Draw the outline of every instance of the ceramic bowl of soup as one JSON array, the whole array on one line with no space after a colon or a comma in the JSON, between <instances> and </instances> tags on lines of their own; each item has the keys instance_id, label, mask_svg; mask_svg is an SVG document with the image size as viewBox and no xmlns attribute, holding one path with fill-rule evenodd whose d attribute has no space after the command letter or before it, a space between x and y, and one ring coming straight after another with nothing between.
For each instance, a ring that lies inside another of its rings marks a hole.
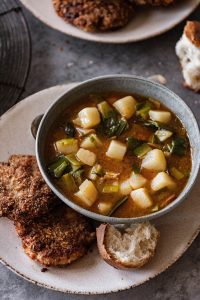
<instances>
[{"instance_id":1,"label":"ceramic bowl of soup","mask_svg":"<svg viewBox=\"0 0 200 300\"><path fill-rule=\"evenodd\" d=\"M45 114L39 127L36 142L36 151L37 161L41 172L46 182L56 195L70 207L86 216L99 221L117 224L144 221L159 217L172 210L185 199L192 187L198 174L200 159L200 138L198 126L193 114L184 101L166 87L139 77L122 75L112 75L92 79L84 82L71 89L54 102Z\"/></svg>"}]
</instances>

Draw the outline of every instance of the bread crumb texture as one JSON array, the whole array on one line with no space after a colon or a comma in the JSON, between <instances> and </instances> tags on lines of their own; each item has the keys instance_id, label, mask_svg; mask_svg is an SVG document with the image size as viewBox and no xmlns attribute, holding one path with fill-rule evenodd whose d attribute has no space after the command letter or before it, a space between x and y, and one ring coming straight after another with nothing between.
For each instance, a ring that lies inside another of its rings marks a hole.
<instances>
[{"instance_id":1,"label":"bread crumb texture","mask_svg":"<svg viewBox=\"0 0 200 300\"><path fill-rule=\"evenodd\" d=\"M126 267L130 267L135 268L140 267L147 263L154 255L158 240L159 236L159 232L157 230L154 226L147 222L143 223L132 224L128 227L122 231L113 226L109 226L106 231L105 244L108 252L112 258L118 262Z\"/></svg>"},{"instance_id":2,"label":"bread crumb texture","mask_svg":"<svg viewBox=\"0 0 200 300\"><path fill-rule=\"evenodd\" d=\"M185 81L185 85L190 88L199 93L200 89L200 22L191 22L191 21L186 24L183 35L176 45L176 53L180 61L182 69L183 76Z\"/></svg>"}]
</instances>

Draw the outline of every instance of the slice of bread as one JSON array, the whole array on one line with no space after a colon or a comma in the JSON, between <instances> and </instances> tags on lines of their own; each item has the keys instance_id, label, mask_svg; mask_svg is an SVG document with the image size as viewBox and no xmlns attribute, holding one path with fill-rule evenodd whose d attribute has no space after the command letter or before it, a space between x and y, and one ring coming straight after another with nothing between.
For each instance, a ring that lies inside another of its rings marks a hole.
<instances>
[{"instance_id":1,"label":"slice of bread","mask_svg":"<svg viewBox=\"0 0 200 300\"><path fill-rule=\"evenodd\" d=\"M188 21L184 29L184 32L181 38L177 43L176 46L176 53L180 61L182 69L183 76L185 81L185 86L199 93L200 89L200 22L190 21Z\"/></svg>"},{"instance_id":2,"label":"slice of bread","mask_svg":"<svg viewBox=\"0 0 200 300\"><path fill-rule=\"evenodd\" d=\"M159 237L159 233L155 227L148 222L144 223L140 223L132 224L128 227L122 230L108 224L101 224L97 229L97 243L100 254L105 261L112 266L118 269L122 269L139 268L147 264L154 255Z\"/></svg>"}]
</instances>

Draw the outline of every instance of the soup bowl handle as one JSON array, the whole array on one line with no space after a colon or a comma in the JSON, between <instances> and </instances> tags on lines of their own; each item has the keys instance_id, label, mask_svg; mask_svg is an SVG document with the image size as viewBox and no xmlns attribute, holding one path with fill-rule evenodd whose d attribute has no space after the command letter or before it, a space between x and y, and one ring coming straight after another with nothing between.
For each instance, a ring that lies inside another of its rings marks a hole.
<instances>
[{"instance_id":1,"label":"soup bowl handle","mask_svg":"<svg viewBox=\"0 0 200 300\"><path fill-rule=\"evenodd\" d=\"M44 115L45 114L41 114L41 115L36 116L33 120L31 124L31 133L34 139L36 139L37 132L41 121Z\"/></svg>"}]
</instances>

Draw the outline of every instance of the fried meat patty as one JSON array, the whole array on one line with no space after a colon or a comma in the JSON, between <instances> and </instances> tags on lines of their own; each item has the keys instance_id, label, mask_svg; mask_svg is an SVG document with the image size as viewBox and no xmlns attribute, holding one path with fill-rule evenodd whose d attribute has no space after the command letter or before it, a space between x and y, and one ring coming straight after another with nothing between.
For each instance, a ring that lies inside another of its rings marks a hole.
<instances>
[{"instance_id":1,"label":"fried meat patty","mask_svg":"<svg viewBox=\"0 0 200 300\"><path fill-rule=\"evenodd\" d=\"M55 9L58 15L61 17L67 22L76 26L85 31L90 32L111 30L119 28L125 26L129 21L133 14L133 7L128 1L120 0L98 0L94 1L90 0L52 0Z\"/></svg>"},{"instance_id":2,"label":"fried meat patty","mask_svg":"<svg viewBox=\"0 0 200 300\"><path fill-rule=\"evenodd\" d=\"M12 155L7 163L0 163L0 217L3 216L7 217L13 220L27 220L36 218L49 212L50 208L51 209L61 201L55 196L46 184L41 175L36 161L35 156L25 155Z\"/></svg>"},{"instance_id":3,"label":"fried meat patty","mask_svg":"<svg viewBox=\"0 0 200 300\"><path fill-rule=\"evenodd\" d=\"M176 2L176 0L130 0L133 4L141 6L147 5L156 6L166 6L172 4Z\"/></svg>"},{"instance_id":4,"label":"fried meat patty","mask_svg":"<svg viewBox=\"0 0 200 300\"><path fill-rule=\"evenodd\" d=\"M61 266L69 264L86 254L88 248L95 238L95 233L91 225L87 219L81 215L65 205L62 205L44 216L33 221L25 223L15 222L16 230L22 241L22 243L25 253L31 258L46 266Z\"/></svg>"}]
</instances>

